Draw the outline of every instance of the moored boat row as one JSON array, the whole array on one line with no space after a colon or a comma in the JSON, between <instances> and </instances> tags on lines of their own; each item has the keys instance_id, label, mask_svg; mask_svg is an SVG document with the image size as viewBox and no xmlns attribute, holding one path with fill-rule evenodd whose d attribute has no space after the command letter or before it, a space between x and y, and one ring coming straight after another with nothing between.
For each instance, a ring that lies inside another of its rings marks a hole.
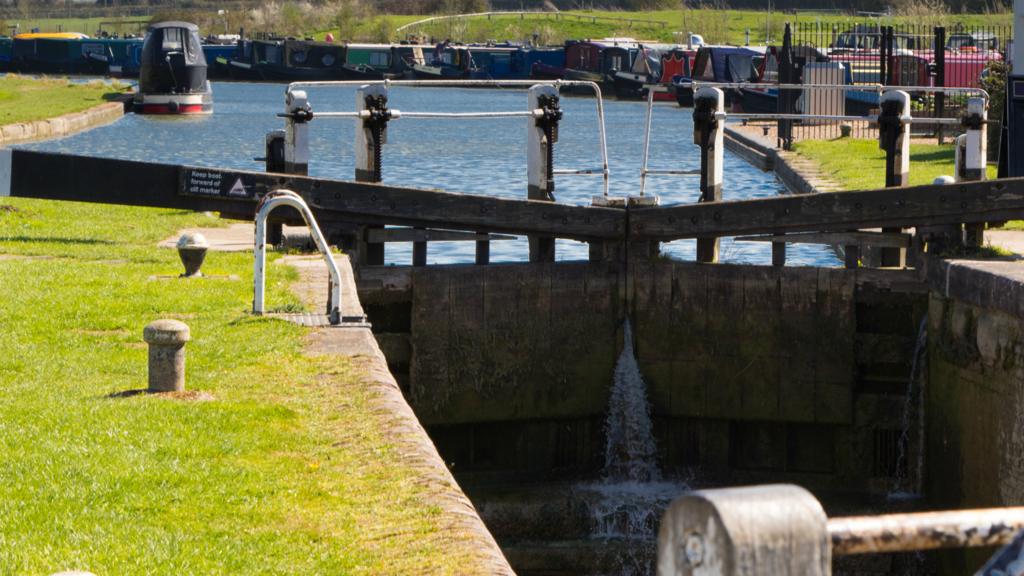
<instances>
[{"instance_id":1,"label":"moored boat row","mask_svg":"<svg viewBox=\"0 0 1024 576\"><path fill-rule=\"evenodd\" d=\"M567 41L563 46L547 47L513 44L463 44L446 41L434 44L394 43L389 44L345 43L289 38L246 38L240 33L231 44L205 42L200 46L210 79L283 82L302 80L375 80L387 78L515 80L526 79L562 79L595 82L604 94L623 99L641 99L653 90L655 100L674 100L684 106L692 104L692 82L726 82L777 83L780 47L705 45L700 35L692 34L685 45L667 44L620 38ZM839 34L828 48L793 46L791 55L799 64L798 84L817 77L817 83L852 84L881 84L880 70L887 68L892 84L906 86L933 86L940 60L913 35L895 35L891 53L882 57L880 28L858 26ZM131 77L138 76L145 56L141 38L91 38L75 33L42 33L0 38L0 69L26 73L76 73ZM955 33L948 38L942 60L946 87L976 87L988 62L1003 59L998 39L991 34ZM777 110L778 91L770 86L726 90L728 104L750 112ZM877 107L878 90L846 90L846 114L866 114ZM563 87L567 91L590 92L587 87Z\"/></svg>"}]
</instances>

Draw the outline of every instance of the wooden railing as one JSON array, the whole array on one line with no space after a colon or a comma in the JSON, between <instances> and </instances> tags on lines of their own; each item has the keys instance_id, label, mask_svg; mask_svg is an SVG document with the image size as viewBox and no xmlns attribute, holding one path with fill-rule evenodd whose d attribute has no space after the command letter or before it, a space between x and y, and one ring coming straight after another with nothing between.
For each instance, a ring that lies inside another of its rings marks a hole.
<instances>
[{"instance_id":1,"label":"wooden railing","mask_svg":"<svg viewBox=\"0 0 1024 576\"><path fill-rule=\"evenodd\" d=\"M788 196L655 207L632 206L625 202L616 207L582 206L291 175L160 164L19 150L0 150L0 177L10 178L8 183L0 182L0 197L6 192L12 196L213 211L241 219L253 219L258 200L274 189L288 188L306 201L324 228L343 224L374 240L418 242L459 237L480 242L501 238L491 234L536 235L573 239L606 246L664 242L684 238L787 235L786 240L801 241L803 232L813 234L812 240L827 243L850 242L851 231L878 228L915 228L1003 221L1024 218L1024 178L811 195ZM410 230L369 231L361 227L376 225L409 226ZM877 240L883 245L897 241L891 238L882 234ZM873 232L856 232L867 237L859 240L870 244Z\"/></svg>"}]
</instances>

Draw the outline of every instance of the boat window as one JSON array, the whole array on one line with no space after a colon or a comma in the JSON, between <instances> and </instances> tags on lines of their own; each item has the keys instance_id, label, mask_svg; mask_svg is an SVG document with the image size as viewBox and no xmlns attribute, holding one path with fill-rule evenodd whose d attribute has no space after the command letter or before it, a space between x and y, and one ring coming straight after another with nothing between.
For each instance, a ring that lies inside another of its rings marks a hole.
<instances>
[{"instance_id":1,"label":"boat window","mask_svg":"<svg viewBox=\"0 0 1024 576\"><path fill-rule=\"evenodd\" d=\"M163 30L162 52L177 51L184 51L183 30L179 28L167 28Z\"/></svg>"},{"instance_id":2,"label":"boat window","mask_svg":"<svg viewBox=\"0 0 1024 576\"><path fill-rule=\"evenodd\" d=\"M334 64L336 60L334 55L330 53L322 55L321 62L324 67L329 67Z\"/></svg>"},{"instance_id":3,"label":"boat window","mask_svg":"<svg viewBox=\"0 0 1024 576\"><path fill-rule=\"evenodd\" d=\"M778 63L776 55L773 53L769 53L765 60L763 76L760 82L776 82L779 80L778 69Z\"/></svg>"},{"instance_id":4,"label":"boat window","mask_svg":"<svg viewBox=\"0 0 1024 576\"><path fill-rule=\"evenodd\" d=\"M298 64L302 64L306 62L307 57L305 51L297 51L292 53L292 62Z\"/></svg>"},{"instance_id":5,"label":"boat window","mask_svg":"<svg viewBox=\"0 0 1024 576\"><path fill-rule=\"evenodd\" d=\"M703 68L704 69L700 70L698 78L703 80L707 80L714 81L714 71L711 57L704 58Z\"/></svg>"},{"instance_id":6,"label":"boat window","mask_svg":"<svg viewBox=\"0 0 1024 576\"><path fill-rule=\"evenodd\" d=\"M386 52L371 52L369 56L369 64L372 66L385 66L385 67L390 65L390 53Z\"/></svg>"},{"instance_id":7,"label":"boat window","mask_svg":"<svg viewBox=\"0 0 1024 576\"><path fill-rule=\"evenodd\" d=\"M185 45L186 47L186 62L189 64L194 64L200 61L203 54L201 44L197 34L182 29L182 33L186 39Z\"/></svg>"}]
</instances>

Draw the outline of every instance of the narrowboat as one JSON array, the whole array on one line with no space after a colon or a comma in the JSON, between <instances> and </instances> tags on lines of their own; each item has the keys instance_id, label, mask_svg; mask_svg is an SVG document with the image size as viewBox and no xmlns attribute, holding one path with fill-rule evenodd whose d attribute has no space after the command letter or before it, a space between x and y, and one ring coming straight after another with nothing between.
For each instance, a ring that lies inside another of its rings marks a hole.
<instances>
[{"instance_id":1,"label":"narrowboat","mask_svg":"<svg viewBox=\"0 0 1024 576\"><path fill-rule=\"evenodd\" d=\"M13 45L13 39L6 36L0 36L0 72L6 72L10 70L11 60Z\"/></svg>"},{"instance_id":2,"label":"narrowboat","mask_svg":"<svg viewBox=\"0 0 1024 576\"><path fill-rule=\"evenodd\" d=\"M158 23L150 26L143 44L139 81L134 102L134 112L148 114L210 114L213 108L212 91L207 76L207 65L202 49L197 26L191 23L170 21Z\"/></svg>"},{"instance_id":3,"label":"narrowboat","mask_svg":"<svg viewBox=\"0 0 1024 576\"><path fill-rule=\"evenodd\" d=\"M740 106L744 112L753 113L778 113L778 89L773 87L758 87L756 88L741 88L739 92L741 97ZM777 84L779 80L779 72L780 48L774 46L768 48L763 58L759 61L755 71L755 82L761 84ZM802 70L806 64L828 62L828 56L814 47L806 46L793 46L791 50L791 56L798 70ZM801 82L800 78L796 78L796 83Z\"/></svg>"},{"instance_id":4,"label":"narrowboat","mask_svg":"<svg viewBox=\"0 0 1024 576\"><path fill-rule=\"evenodd\" d=\"M617 95L615 78L620 72L624 74L622 85L623 96L632 98L639 97L639 93L632 94L630 88L634 86L638 87L636 83L627 81L631 78L633 64L640 51L639 45L629 39L623 43L616 40L614 44L606 46L601 55L601 78L599 82L603 93L613 93Z\"/></svg>"},{"instance_id":5,"label":"narrowboat","mask_svg":"<svg viewBox=\"0 0 1024 576\"><path fill-rule=\"evenodd\" d=\"M545 78L542 71L545 69L551 69L564 70L565 64L565 47L528 47L524 49L524 57L526 60L526 77L530 78L547 79L557 79L562 77Z\"/></svg>"},{"instance_id":6,"label":"narrowboat","mask_svg":"<svg viewBox=\"0 0 1024 576\"><path fill-rule=\"evenodd\" d=\"M208 79L223 79L231 77L228 62L237 54L237 45L233 43L229 44L217 43L205 43L201 46L208 65Z\"/></svg>"},{"instance_id":7,"label":"narrowboat","mask_svg":"<svg viewBox=\"0 0 1024 576\"><path fill-rule=\"evenodd\" d=\"M138 38L100 38L81 41L82 54L95 62L98 69L98 73L121 78L137 77L140 69L141 55L143 40Z\"/></svg>"},{"instance_id":8,"label":"narrowboat","mask_svg":"<svg viewBox=\"0 0 1024 576\"><path fill-rule=\"evenodd\" d=\"M601 83L604 79L602 54L606 47L603 43L591 41L567 41L565 51L565 65L560 72L560 77L569 80L577 80ZM546 70L544 72L555 72Z\"/></svg>"},{"instance_id":9,"label":"narrowboat","mask_svg":"<svg viewBox=\"0 0 1024 576\"><path fill-rule=\"evenodd\" d=\"M704 46L697 51L693 61L690 77L678 76L673 79L678 105L685 106L693 106L693 92L690 81L721 82L752 82L757 80L757 67L764 58L767 47ZM733 99L739 99L741 94L737 89L724 90L727 105L731 106Z\"/></svg>"},{"instance_id":10,"label":"narrowboat","mask_svg":"<svg viewBox=\"0 0 1024 576\"><path fill-rule=\"evenodd\" d=\"M654 90L654 101L676 101L672 79L678 76L689 77L691 60L696 54L696 50L675 46L661 52L659 58L659 73L654 82L644 86L642 97L646 97L646 91Z\"/></svg>"},{"instance_id":11,"label":"narrowboat","mask_svg":"<svg viewBox=\"0 0 1024 576\"><path fill-rule=\"evenodd\" d=\"M79 33L26 33L14 36L13 41L10 67L12 71L24 73L63 74L96 73L97 62L82 52L82 40L89 39L87 35Z\"/></svg>"},{"instance_id":12,"label":"narrowboat","mask_svg":"<svg viewBox=\"0 0 1024 576\"><path fill-rule=\"evenodd\" d=\"M394 72L395 61L391 44L350 44L345 45L345 61L343 65L344 72L349 80L374 80L398 77L399 73Z\"/></svg>"},{"instance_id":13,"label":"narrowboat","mask_svg":"<svg viewBox=\"0 0 1024 576\"><path fill-rule=\"evenodd\" d=\"M476 46L470 45L468 49L471 63L470 70L470 77L474 79L489 80L524 79L528 77L530 68L525 59L526 52L518 46L505 45L497 46L492 45L482 46Z\"/></svg>"},{"instance_id":14,"label":"narrowboat","mask_svg":"<svg viewBox=\"0 0 1024 576\"><path fill-rule=\"evenodd\" d=\"M467 47L440 43L428 54L421 54L425 58L425 62L414 62L410 66L413 77L419 79L468 79L475 70L473 66L471 53Z\"/></svg>"},{"instance_id":15,"label":"narrowboat","mask_svg":"<svg viewBox=\"0 0 1024 576\"><path fill-rule=\"evenodd\" d=\"M284 40L276 38L263 38L251 40L240 40L233 57L225 59L217 64L225 67L229 78L241 81L259 81L264 80L260 70L267 65L281 66L284 58Z\"/></svg>"},{"instance_id":16,"label":"narrowboat","mask_svg":"<svg viewBox=\"0 0 1024 576\"><path fill-rule=\"evenodd\" d=\"M241 40L234 46L210 47L211 52L221 52L216 58L218 73L235 80L283 82L333 80L341 80L349 78L346 68L346 47L342 44L290 38L286 39L272 37L263 39Z\"/></svg>"},{"instance_id":17,"label":"narrowboat","mask_svg":"<svg viewBox=\"0 0 1024 576\"><path fill-rule=\"evenodd\" d=\"M278 59L268 59L254 64L261 79L269 81L305 81L341 80L346 79L345 66L345 46L340 44L307 40L285 39L282 44L282 51Z\"/></svg>"},{"instance_id":18,"label":"narrowboat","mask_svg":"<svg viewBox=\"0 0 1024 576\"><path fill-rule=\"evenodd\" d=\"M655 89L655 100L669 100L674 99L668 88L671 84L671 77L678 75L689 75L688 57L696 53L675 45L642 44L637 51L629 70L610 72L616 97L620 99L645 99L649 89ZM668 75L663 70L668 64Z\"/></svg>"}]
</instances>

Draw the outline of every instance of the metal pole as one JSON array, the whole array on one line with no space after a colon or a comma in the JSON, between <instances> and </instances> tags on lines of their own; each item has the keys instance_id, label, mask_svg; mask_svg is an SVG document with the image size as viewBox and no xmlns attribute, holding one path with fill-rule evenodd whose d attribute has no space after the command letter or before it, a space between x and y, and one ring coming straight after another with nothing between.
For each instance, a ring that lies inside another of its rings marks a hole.
<instances>
[{"instance_id":1,"label":"metal pole","mask_svg":"<svg viewBox=\"0 0 1024 576\"><path fill-rule=\"evenodd\" d=\"M945 28L940 26L935 28L934 33L934 45L933 50L936 74L934 82L936 87L944 87L946 82L945 75L945 51L944 47L946 41ZM935 95L935 117L943 117L945 109L945 92L937 92ZM937 139L939 144L943 144L943 129L942 125L937 125Z\"/></svg>"},{"instance_id":2,"label":"metal pole","mask_svg":"<svg viewBox=\"0 0 1024 576\"><path fill-rule=\"evenodd\" d=\"M840 555L899 552L947 548L984 547L1002 545L1011 541L1024 527L1024 507L1001 508L900 514L873 516L832 518L827 521L827 528L833 554Z\"/></svg>"},{"instance_id":3,"label":"metal pole","mask_svg":"<svg viewBox=\"0 0 1024 576\"><path fill-rule=\"evenodd\" d=\"M648 89L647 106L645 124L643 154L642 165L640 179L640 196L645 195L645 188L648 169L648 165L652 118L653 106L653 101L654 89Z\"/></svg>"}]
</instances>

